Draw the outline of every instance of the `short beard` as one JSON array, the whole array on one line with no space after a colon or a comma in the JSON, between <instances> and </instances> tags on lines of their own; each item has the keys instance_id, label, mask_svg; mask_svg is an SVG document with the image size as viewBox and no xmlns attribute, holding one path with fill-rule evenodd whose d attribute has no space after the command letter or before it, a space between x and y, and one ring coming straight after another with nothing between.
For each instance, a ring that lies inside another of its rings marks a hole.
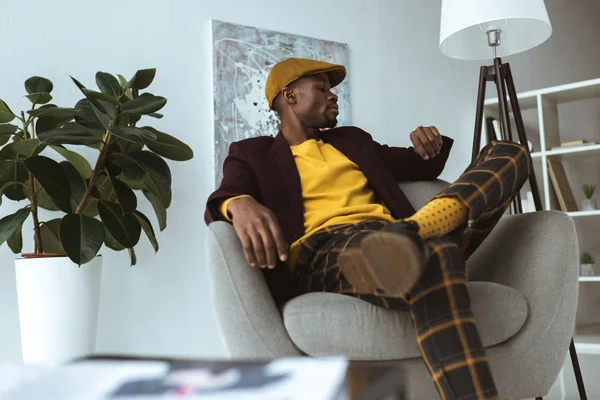
<instances>
[{"instance_id":1,"label":"short beard","mask_svg":"<svg viewBox=\"0 0 600 400\"><path fill-rule=\"evenodd\" d=\"M328 128L332 128L336 127L337 123L338 123L337 118L333 117L335 118L327 118L325 121L325 127Z\"/></svg>"}]
</instances>

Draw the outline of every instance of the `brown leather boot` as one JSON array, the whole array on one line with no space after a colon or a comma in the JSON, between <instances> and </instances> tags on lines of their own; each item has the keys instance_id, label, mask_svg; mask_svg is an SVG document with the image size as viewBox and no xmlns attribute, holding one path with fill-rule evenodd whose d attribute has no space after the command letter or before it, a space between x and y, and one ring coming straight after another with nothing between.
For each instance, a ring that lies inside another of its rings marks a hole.
<instances>
[{"instance_id":1,"label":"brown leather boot","mask_svg":"<svg viewBox=\"0 0 600 400\"><path fill-rule=\"evenodd\" d=\"M340 268L350 283L358 292L367 293L372 293L375 289L379 289L389 296L403 297L415 285L422 275L428 256L428 248L418 234L418 225L411 221L400 221L390 224L380 231L371 233L362 240L358 248L347 249L339 255L338 261Z\"/></svg>"}]
</instances>

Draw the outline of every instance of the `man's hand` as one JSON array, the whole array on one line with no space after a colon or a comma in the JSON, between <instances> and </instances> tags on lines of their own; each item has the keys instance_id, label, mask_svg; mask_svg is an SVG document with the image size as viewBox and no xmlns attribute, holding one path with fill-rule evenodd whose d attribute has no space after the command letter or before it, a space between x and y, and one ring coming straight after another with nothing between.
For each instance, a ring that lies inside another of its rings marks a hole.
<instances>
[{"instance_id":1,"label":"man's hand","mask_svg":"<svg viewBox=\"0 0 600 400\"><path fill-rule=\"evenodd\" d=\"M254 267L258 265L262 268L275 268L278 258L282 261L286 261L289 247L285 241L281 230L275 216L272 211L260 204L251 197L244 197L232 201L228 206L228 211L231 213L233 226L242 243L245 258L249 265Z\"/></svg>"},{"instance_id":2,"label":"man's hand","mask_svg":"<svg viewBox=\"0 0 600 400\"><path fill-rule=\"evenodd\" d=\"M420 126L409 135L414 147L415 152L421 156L425 161L433 158L439 154L443 144L442 138L437 128L433 126L424 127Z\"/></svg>"}]
</instances>

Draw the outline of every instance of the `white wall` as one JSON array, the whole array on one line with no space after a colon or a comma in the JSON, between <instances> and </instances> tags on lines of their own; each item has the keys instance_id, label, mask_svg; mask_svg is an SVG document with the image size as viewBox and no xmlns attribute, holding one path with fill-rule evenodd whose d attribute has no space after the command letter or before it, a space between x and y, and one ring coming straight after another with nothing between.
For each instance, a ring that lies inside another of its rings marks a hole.
<instances>
[{"instance_id":1,"label":"white wall","mask_svg":"<svg viewBox=\"0 0 600 400\"><path fill-rule=\"evenodd\" d=\"M155 126L179 137L195 150L195 160L182 164L172 163L174 200L169 212L168 229L159 236L161 248L156 256L144 239L138 250L139 267L129 268L127 254L104 251L105 259L98 338L98 351L213 357L224 354L212 313L205 273L203 243L206 229L202 217L205 200L213 188L212 153L209 18L217 19L348 43L351 53L349 70L353 122L371 132L379 141L395 145L409 145L408 134L418 125L437 125L443 133L457 140L443 179L455 179L469 161L479 63L450 60L442 56L437 48L440 1L380 0L307 0L302 2L287 0L233 0L211 1L177 0L107 0L100 2L69 0L50 2L43 0L4 0L0 6L0 57L1 97L15 109L24 108L23 81L33 74L53 79L57 104L71 104L81 96L68 78L69 73L91 87L97 70L130 75L138 68L156 67L158 72L152 91L168 98L165 115ZM0 250L0 360L19 360L18 324L12 253L4 245ZM16 204L2 204L2 215L16 209ZM538 63L531 61L522 68L537 69Z\"/></svg>"}]
</instances>

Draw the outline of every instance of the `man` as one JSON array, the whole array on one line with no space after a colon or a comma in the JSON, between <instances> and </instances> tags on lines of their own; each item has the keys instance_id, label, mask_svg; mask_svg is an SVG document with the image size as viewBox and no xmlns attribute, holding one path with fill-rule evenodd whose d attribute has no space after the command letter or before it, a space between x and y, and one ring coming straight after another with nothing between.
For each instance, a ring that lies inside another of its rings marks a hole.
<instances>
[{"instance_id":1,"label":"man","mask_svg":"<svg viewBox=\"0 0 600 400\"><path fill-rule=\"evenodd\" d=\"M353 296L381 307L409 310L422 355L442 399L494 399L498 396L471 310L468 293L465 261L489 233L528 177L530 166L529 156L523 146L510 142L494 142L482 149L476 162L471 164L459 179L416 212L397 185L399 181L434 180L443 171L453 140L439 134L435 127L419 127L409 135L414 147L402 148L380 145L367 133L355 127L336 127L338 114L337 97L330 89L345 79L345 67L313 60L292 58L276 64L268 75L265 92L269 105L281 117L281 130L276 137L260 137L233 143L224 165L224 178L218 190L209 197L205 216L207 224L219 219L231 221L241 241L248 264L263 268L271 290L279 301L297 293L324 291ZM294 276L296 293L284 286L285 276Z\"/></svg>"}]
</instances>

